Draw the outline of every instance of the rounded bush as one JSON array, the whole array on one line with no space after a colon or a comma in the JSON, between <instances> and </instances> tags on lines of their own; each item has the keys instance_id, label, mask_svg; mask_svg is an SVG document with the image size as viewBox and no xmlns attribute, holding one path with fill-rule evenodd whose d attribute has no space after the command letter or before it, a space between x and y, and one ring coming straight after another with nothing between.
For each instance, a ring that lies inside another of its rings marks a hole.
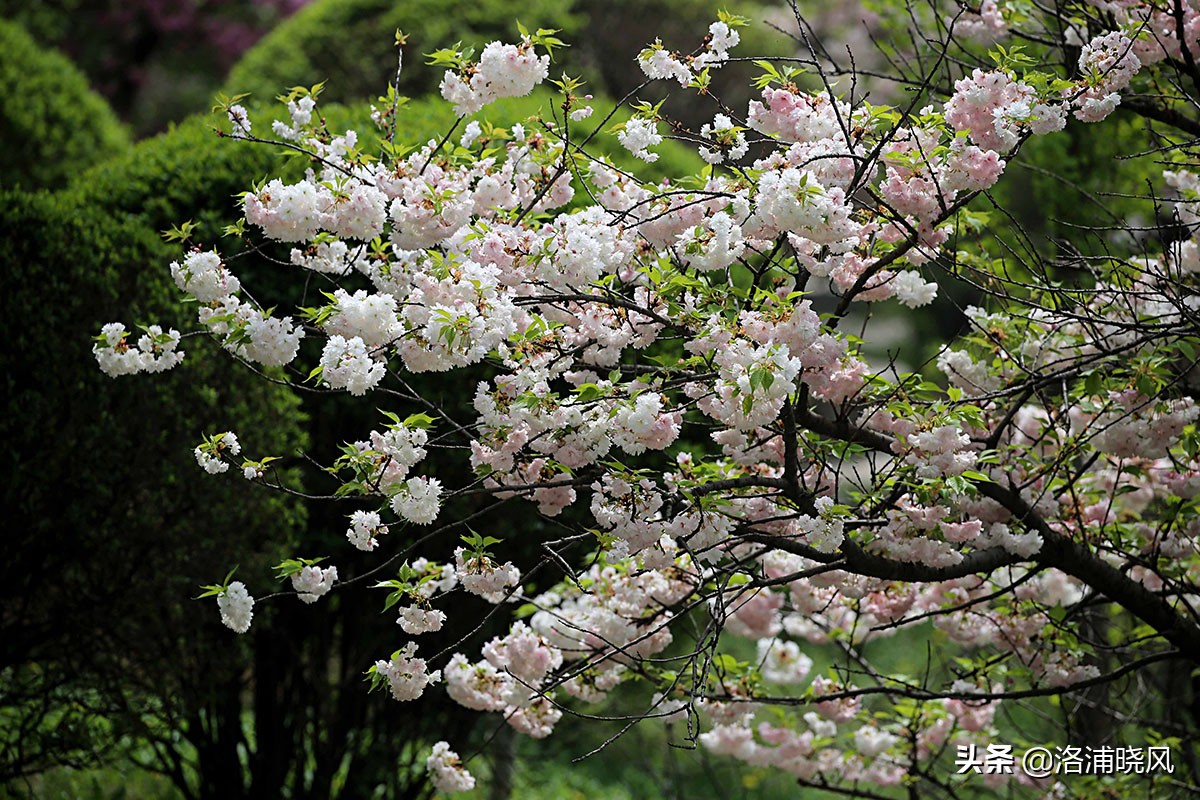
<instances>
[{"instance_id":1,"label":"rounded bush","mask_svg":"<svg viewBox=\"0 0 1200 800\"><path fill-rule=\"evenodd\" d=\"M86 79L65 56L57 51L41 48L19 25L0 19L0 84L6 88L0 95L0 140L6 145L0 152L0 186L34 188L61 186L81 171L128 148L129 136L104 100L90 89Z\"/></svg>"},{"instance_id":2,"label":"rounded bush","mask_svg":"<svg viewBox=\"0 0 1200 800\"><path fill-rule=\"evenodd\" d=\"M237 660L213 644L223 638L215 605L192 603L199 584L217 582L228 571L235 542L244 566L263 569L302 525L302 508L283 495L262 491L237 477L204 475L189 452L205 434L235 428L249 454L292 454L304 441L293 394L264 384L248 371L231 371L206 340L187 339L185 365L154 380L109 378L98 370L89 342L103 323L121 319L136 337L135 321L154 322L184 330L186 322L171 301L177 292L164 267L170 252L158 234L135 218L85 203L73 194L0 190L0 268L7 277L0 307L8 332L4 360L8 388L0 429L11 465L3 489L7 535L0 575L0 601L9 611L0 630L5 641L2 714L23 721L7 727L21 737L21 748L10 748L0 735L0 775L93 756L128 732L138 717L120 707L127 700L138 707L149 698L205 697L240 680ZM97 713L108 719L87 739L61 738L60 724L88 728ZM220 391L199 394L187 388L196 380L219 381ZM56 717L46 718L41 703L57 695Z\"/></svg>"},{"instance_id":3,"label":"rounded bush","mask_svg":"<svg viewBox=\"0 0 1200 800\"><path fill-rule=\"evenodd\" d=\"M617 166L630 171L646 180L696 173L704 167L695 148L669 139L653 149L660 155L659 161L649 164L637 159L617 141L616 136L607 132L612 126L627 121L632 114L627 108L621 108L603 127L602 132L587 146L590 153L604 155ZM516 123L524 123L527 130L533 126L530 120L540 117L548 122L562 119L562 96L546 87L539 87L530 96L503 99L490 103L480 111L465 118L448 144L455 143L469 121L476 120L507 128ZM397 141L414 146L422 145L432 138L441 139L454 124L456 117L452 106L438 95L410 100L399 110ZM331 107L325 116L333 129L353 128L361 134L374 130L366 105L345 107ZM593 116L585 121L571 123L571 139L578 144L597 127L612 108L614 101L604 96L595 96L589 103L595 110ZM660 125L665 139L668 132L666 125Z\"/></svg>"},{"instance_id":4,"label":"rounded bush","mask_svg":"<svg viewBox=\"0 0 1200 800\"><path fill-rule=\"evenodd\" d=\"M103 207L111 213L132 218L153 231L161 231L186 220L227 224L238 215L235 194L248 190L252 182L278 166L282 157L270 147L231 140L218 135L217 129L223 119L214 114L201 114L189 118L166 133L140 142L124 156L99 165L87 172L73 190L80 203L93 207ZM201 232L213 238L219 232L215 229Z\"/></svg>"},{"instance_id":5,"label":"rounded bush","mask_svg":"<svg viewBox=\"0 0 1200 800\"><path fill-rule=\"evenodd\" d=\"M8 536L0 573L0 602L9 610L0 629L5 641L0 712L22 722L7 726L22 742L16 749L0 734L0 777L94 757L138 724L139 707L190 702L193 709L243 679L231 633L221 627L214 601L192 602L199 584L219 582L232 565L235 541L244 571L264 571L303 527L304 511L293 499L252 486L235 475L215 477L202 472L190 452L205 433L236 430L248 456L291 455L306 442L303 417L295 395L234 366L203 337L184 340L185 363L168 374L112 379L99 371L89 343L104 323L119 320L136 337L136 323L156 323L186 331L195 326L194 307L181 306L167 266L181 251L158 232L190 216L214 220L232 217L233 193L266 167L266 150L227 147L197 123L139 145L54 192L0 188L0 269L6 277L0 307L9 337L4 357L7 390L1 428L11 466L3 490ZM188 388L198 379L222 389L200 394ZM51 698L56 714L47 718L42 705ZM62 732L87 729L87 738Z\"/></svg>"}]
</instances>

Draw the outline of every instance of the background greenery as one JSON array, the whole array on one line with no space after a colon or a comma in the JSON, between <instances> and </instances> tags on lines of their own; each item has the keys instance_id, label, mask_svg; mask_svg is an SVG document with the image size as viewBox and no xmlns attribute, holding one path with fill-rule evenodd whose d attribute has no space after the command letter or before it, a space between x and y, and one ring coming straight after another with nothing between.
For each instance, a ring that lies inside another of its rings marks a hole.
<instances>
[{"instance_id":1,"label":"background greenery","mask_svg":"<svg viewBox=\"0 0 1200 800\"><path fill-rule=\"evenodd\" d=\"M115 156L130 146L129 134L105 101L90 88L86 79L62 53L41 47L19 25L0 18L0 87L0 139L5 145L0 152L0 186L32 189L57 187L88 166Z\"/></svg>"}]
</instances>

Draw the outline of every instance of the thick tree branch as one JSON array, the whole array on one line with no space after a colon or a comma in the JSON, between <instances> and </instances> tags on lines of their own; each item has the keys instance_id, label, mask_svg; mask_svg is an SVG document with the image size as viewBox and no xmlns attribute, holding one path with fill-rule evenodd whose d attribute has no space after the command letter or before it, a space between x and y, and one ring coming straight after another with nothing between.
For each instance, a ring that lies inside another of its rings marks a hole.
<instances>
[{"instance_id":1,"label":"thick tree branch","mask_svg":"<svg viewBox=\"0 0 1200 800\"><path fill-rule=\"evenodd\" d=\"M1083 544L1071 540L1054 531L1044 519L1014 490L989 482L979 482L977 486L981 494L1001 504L1021 522L1041 535L1044 545L1035 558L1040 564L1053 567L1080 580L1136 616L1149 625L1193 662L1200 663L1200 628L1184 619L1168 602L1102 559Z\"/></svg>"},{"instance_id":2,"label":"thick tree branch","mask_svg":"<svg viewBox=\"0 0 1200 800\"><path fill-rule=\"evenodd\" d=\"M1190 660L1200 663L1200 628L1185 619L1164 599L1103 560L1086 546L1060 535L1014 490L992 482L979 481L976 485L981 494L999 503L1017 519L1042 537L1043 547L1033 560L1045 566L1053 567L1080 580L1147 623ZM969 554L958 564L948 567L936 567L898 562L868 553L850 539L841 546L846 571L889 580L918 581L940 581L977 573L989 573L999 568L1029 560L1000 549L990 549ZM830 420L803 408L797 409L800 424L811 431L843 441L862 444L884 453L891 452L892 440L887 436L837 420ZM810 555L795 548L793 540L776 537L770 544L788 552Z\"/></svg>"},{"instance_id":3,"label":"thick tree branch","mask_svg":"<svg viewBox=\"0 0 1200 800\"><path fill-rule=\"evenodd\" d=\"M991 548L966 554L960 563L944 567L936 567L921 563L897 561L867 552L849 538L843 542L839 553L824 554L791 537L758 533L744 535L748 540L824 563L837 563L841 569L854 574L886 580L913 582L939 582L981 573L989 573L997 569L1019 563L1026 559L998 548Z\"/></svg>"},{"instance_id":4,"label":"thick tree branch","mask_svg":"<svg viewBox=\"0 0 1200 800\"><path fill-rule=\"evenodd\" d=\"M1122 98L1122 103L1120 107L1145 118L1173 126L1179 130L1193 136L1200 136L1200 120L1189 117L1183 114L1177 109L1159 104L1151 100L1135 96Z\"/></svg>"}]
</instances>

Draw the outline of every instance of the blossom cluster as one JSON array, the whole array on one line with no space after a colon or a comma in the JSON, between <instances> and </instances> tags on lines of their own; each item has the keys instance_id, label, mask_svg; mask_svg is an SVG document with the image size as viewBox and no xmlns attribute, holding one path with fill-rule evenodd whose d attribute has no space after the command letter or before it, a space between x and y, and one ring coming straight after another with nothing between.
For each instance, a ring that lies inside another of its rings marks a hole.
<instances>
[{"instance_id":1,"label":"blossom cluster","mask_svg":"<svg viewBox=\"0 0 1200 800\"><path fill-rule=\"evenodd\" d=\"M93 346L93 352L101 370L112 377L143 372L161 372L172 368L182 362L185 354L177 349L182 336L174 329L164 332L159 325L148 326L143 335L138 338L135 347L130 346L127 332L121 323L114 322L105 325Z\"/></svg>"},{"instance_id":2,"label":"blossom cluster","mask_svg":"<svg viewBox=\"0 0 1200 800\"><path fill-rule=\"evenodd\" d=\"M249 630L253 617L253 608L255 601L241 581L233 581L217 598L221 616L221 621L228 627L237 633L245 633Z\"/></svg>"},{"instance_id":3,"label":"blossom cluster","mask_svg":"<svg viewBox=\"0 0 1200 800\"><path fill-rule=\"evenodd\" d=\"M485 47L477 64L471 65L462 73L452 70L446 71L440 86L441 96L453 105L457 114L463 116L476 112L489 103L501 98L527 95L548 76L550 55L538 55L527 37L520 45L492 42Z\"/></svg>"}]
</instances>

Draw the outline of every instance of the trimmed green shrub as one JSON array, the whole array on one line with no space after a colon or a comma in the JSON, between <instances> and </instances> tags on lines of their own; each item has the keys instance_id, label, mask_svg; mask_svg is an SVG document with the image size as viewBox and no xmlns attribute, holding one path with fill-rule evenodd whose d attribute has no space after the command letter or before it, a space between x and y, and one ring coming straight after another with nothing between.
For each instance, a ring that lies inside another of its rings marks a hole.
<instances>
[{"instance_id":1,"label":"trimmed green shrub","mask_svg":"<svg viewBox=\"0 0 1200 800\"><path fill-rule=\"evenodd\" d=\"M0 99L0 186L32 188L53 188L63 185L82 170L129 148L129 136L105 101L90 89L86 79L63 54L39 46L19 25L0 19L0 84L5 87Z\"/></svg>"},{"instance_id":2,"label":"trimmed green shrub","mask_svg":"<svg viewBox=\"0 0 1200 800\"><path fill-rule=\"evenodd\" d=\"M604 129L587 147L588 153L606 155L615 165L645 180L656 180L669 176L680 176L700 171L705 166L694 148L668 139L654 149L661 158L650 164L639 160L626 150L608 130L613 126L628 120L632 112L623 107L604 125ZM453 143L472 119L505 127L539 117L548 121L562 120L561 95L541 86L528 96L502 99L491 103L480 111L464 119L452 138ZM397 141L419 146L433 138L441 139L454 123L456 118L452 106L438 95L409 101L400 109ZM366 106L329 108L325 117L333 129L354 128L361 134L374 130ZM597 127L611 109L614 101L604 96L597 96L587 102L596 109L591 119L571 124L571 141L580 142ZM668 132L664 124L662 130L665 136Z\"/></svg>"},{"instance_id":3,"label":"trimmed green shrub","mask_svg":"<svg viewBox=\"0 0 1200 800\"><path fill-rule=\"evenodd\" d=\"M292 498L252 486L237 476L212 477L201 471L190 453L203 434L235 429L249 456L290 455L306 443L304 416L295 395L235 366L204 337L184 340L185 364L164 375L112 379L99 372L89 342L105 322L156 323L186 331L195 327L195 307L183 306L167 267L181 249L162 240L160 230L193 216L211 227L234 216L236 193L267 169L274 155L264 148L239 148L220 140L198 120L89 170L67 188L55 193L0 189L0 269L6 277L0 305L10 345L5 348L6 401L1 427L11 467L3 492L9 533L0 571L0 601L7 610L0 632L6 643L0 665L0 728L20 738L20 747L0 735L0 781L56 763L84 763L126 735L145 736L145 720L197 713L240 696L245 661L237 639L221 625L214 601L192 602L199 584L218 582L238 558L252 592L262 591L262 576L304 529L304 509ZM197 384L222 388L197 394Z\"/></svg>"},{"instance_id":4,"label":"trimmed green shrub","mask_svg":"<svg viewBox=\"0 0 1200 800\"><path fill-rule=\"evenodd\" d=\"M79 203L92 207L102 207L110 213L131 219L149 230L160 231L190 219L202 224L202 233L211 244L219 232L219 226L233 221L239 212L235 194L248 190L254 181L279 168L282 158L276 150L267 146L224 139L215 131L223 119L214 114L192 116L164 134L140 142L124 156L97 166L86 173L73 190ZM165 271L167 263L177 257L178 245L164 251L173 254L158 268Z\"/></svg>"},{"instance_id":5,"label":"trimmed green shrub","mask_svg":"<svg viewBox=\"0 0 1200 800\"><path fill-rule=\"evenodd\" d=\"M239 141L217 136L216 129L229 124L213 113L191 117L165 134L139 143L124 157L100 165L86 173L74 191L81 202L134 218L153 231L161 231L188 219L196 223L205 243L217 243L220 229L240 215L236 195L249 189L255 180L289 170L297 180L306 165L302 158L285 158L283 152L268 145ZM594 143L619 165L651 178L695 172L704 166L692 148L669 140L655 149L662 157L650 166L633 158L611 135L601 134ZM416 146L445 134L456 121L452 107L438 96L408 101L400 110L397 140ZM548 89L540 89L527 97L498 100L469 118L507 125L540 114L548 118L561 99ZM375 130L367 105L321 104L328 127L337 132L353 127L369 152ZM593 130L612 103L599 96L591 101L597 112L592 119L573 125L574 136ZM270 129L266 121L287 114L277 102L251 112L255 128ZM629 112L622 109L605 128L629 118ZM219 242L225 250L233 244L227 240Z\"/></svg>"},{"instance_id":6,"label":"trimmed green shrub","mask_svg":"<svg viewBox=\"0 0 1200 800\"><path fill-rule=\"evenodd\" d=\"M89 755L137 728L143 711L189 695L195 707L241 681L241 672L213 602L191 603L199 584L221 580L235 551L256 574L302 526L303 511L294 501L235 480L215 478L200 471L190 452L203 433L236 429L248 454L291 454L304 440L297 401L291 393L265 384L247 371L231 371L206 340L187 339L185 366L155 379L112 379L99 372L88 343L103 322L154 321L184 329L191 313L174 302L176 291L165 269L170 250L156 233L135 218L81 201L77 195L4 191L0 193L0 268L7 278L0 308L7 330L5 407L0 426L11 466L2 492L6 511L6 555L0 566L0 602L7 610L0 628L5 644L0 676L5 731L21 738L20 748L0 740L0 777ZM200 395L189 388L197 379L222 389ZM62 737L63 731L87 731L87 738ZM52 696L54 712L47 716L42 703Z\"/></svg>"}]
</instances>

